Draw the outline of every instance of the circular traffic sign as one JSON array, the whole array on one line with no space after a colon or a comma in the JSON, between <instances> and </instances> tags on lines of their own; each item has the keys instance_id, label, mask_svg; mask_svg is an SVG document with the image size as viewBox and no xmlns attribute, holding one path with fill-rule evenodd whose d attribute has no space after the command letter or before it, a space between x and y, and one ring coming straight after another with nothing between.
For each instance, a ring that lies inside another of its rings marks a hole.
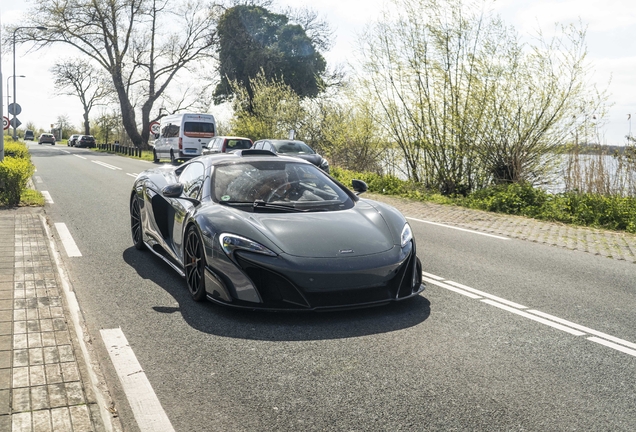
<instances>
[{"instance_id":1,"label":"circular traffic sign","mask_svg":"<svg viewBox=\"0 0 636 432\"><path fill-rule=\"evenodd\" d=\"M3 116L3 129L6 130L9 128L10 122L9 118L5 116Z\"/></svg>"},{"instance_id":2,"label":"circular traffic sign","mask_svg":"<svg viewBox=\"0 0 636 432\"><path fill-rule=\"evenodd\" d=\"M152 134L158 135L160 132L160 123L155 121L151 123L150 124L150 130Z\"/></svg>"},{"instance_id":3,"label":"circular traffic sign","mask_svg":"<svg viewBox=\"0 0 636 432\"><path fill-rule=\"evenodd\" d=\"M21 112L21 107L19 104L15 103L12 103L8 105L8 113L15 116L19 115Z\"/></svg>"}]
</instances>

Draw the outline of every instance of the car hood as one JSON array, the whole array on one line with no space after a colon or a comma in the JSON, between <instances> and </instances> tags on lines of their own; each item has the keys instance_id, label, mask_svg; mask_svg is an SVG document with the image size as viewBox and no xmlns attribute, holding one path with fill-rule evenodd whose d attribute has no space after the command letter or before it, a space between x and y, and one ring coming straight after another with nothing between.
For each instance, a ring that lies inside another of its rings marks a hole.
<instances>
[{"instance_id":1,"label":"car hood","mask_svg":"<svg viewBox=\"0 0 636 432\"><path fill-rule=\"evenodd\" d=\"M385 221L377 209L365 203L358 202L355 208L340 211L307 213L251 213L247 216L248 222L279 247L284 253L294 256L312 258L356 257L381 253L391 249L395 246L395 242Z\"/></svg>"}]
</instances>

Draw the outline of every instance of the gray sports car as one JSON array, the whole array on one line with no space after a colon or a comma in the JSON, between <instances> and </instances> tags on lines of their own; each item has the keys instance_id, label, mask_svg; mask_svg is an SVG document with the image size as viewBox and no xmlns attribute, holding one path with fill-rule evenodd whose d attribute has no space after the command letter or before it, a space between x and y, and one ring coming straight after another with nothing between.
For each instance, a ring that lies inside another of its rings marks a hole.
<instances>
[{"instance_id":1,"label":"gray sports car","mask_svg":"<svg viewBox=\"0 0 636 432\"><path fill-rule=\"evenodd\" d=\"M166 165L142 172L135 180L130 199L132 239L137 250L151 250L185 278L193 300L200 301L206 299L230 306L252 309L291 310L339 309L372 306L414 297L423 291L421 263L416 255L416 245L409 225L402 214L388 205L357 197L368 188L363 181L353 180L353 192L310 163L296 158L279 156L265 150L244 150L231 153L197 157L178 167Z\"/></svg>"}]
</instances>

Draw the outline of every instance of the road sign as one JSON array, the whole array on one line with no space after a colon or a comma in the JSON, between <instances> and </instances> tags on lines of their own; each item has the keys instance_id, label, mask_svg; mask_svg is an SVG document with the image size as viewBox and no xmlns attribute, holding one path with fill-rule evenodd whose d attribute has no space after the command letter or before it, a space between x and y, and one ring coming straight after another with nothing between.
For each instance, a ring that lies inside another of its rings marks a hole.
<instances>
[{"instance_id":1,"label":"road sign","mask_svg":"<svg viewBox=\"0 0 636 432\"><path fill-rule=\"evenodd\" d=\"M3 116L3 129L6 130L9 128L10 124L9 118L5 116Z\"/></svg>"},{"instance_id":2,"label":"road sign","mask_svg":"<svg viewBox=\"0 0 636 432\"><path fill-rule=\"evenodd\" d=\"M18 128L21 124L21 123L17 117L15 117L11 119L10 123L11 127L16 128Z\"/></svg>"},{"instance_id":3,"label":"road sign","mask_svg":"<svg viewBox=\"0 0 636 432\"><path fill-rule=\"evenodd\" d=\"M155 135L158 135L160 132L160 123L155 121L155 122L150 123L150 132Z\"/></svg>"},{"instance_id":4,"label":"road sign","mask_svg":"<svg viewBox=\"0 0 636 432\"><path fill-rule=\"evenodd\" d=\"M15 103L12 103L8 105L8 112L9 114L17 116L18 115L21 113L21 107L19 104Z\"/></svg>"}]
</instances>

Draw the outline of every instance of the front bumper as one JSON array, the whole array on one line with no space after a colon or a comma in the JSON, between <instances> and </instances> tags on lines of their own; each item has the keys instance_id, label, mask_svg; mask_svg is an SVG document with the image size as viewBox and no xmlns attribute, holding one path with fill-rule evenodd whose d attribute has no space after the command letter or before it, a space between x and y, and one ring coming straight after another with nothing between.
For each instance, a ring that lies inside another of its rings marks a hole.
<instances>
[{"instance_id":1,"label":"front bumper","mask_svg":"<svg viewBox=\"0 0 636 432\"><path fill-rule=\"evenodd\" d=\"M235 264L229 261L217 268L209 268L206 272L206 289L210 300L239 308L278 310L318 310L359 308L380 305L413 297L421 293L425 287L421 278L421 265L416 255L414 244L410 243L405 248L371 256L354 258L310 259L280 255L273 257L244 252L235 254ZM220 260L212 260L217 266Z\"/></svg>"}]
</instances>

